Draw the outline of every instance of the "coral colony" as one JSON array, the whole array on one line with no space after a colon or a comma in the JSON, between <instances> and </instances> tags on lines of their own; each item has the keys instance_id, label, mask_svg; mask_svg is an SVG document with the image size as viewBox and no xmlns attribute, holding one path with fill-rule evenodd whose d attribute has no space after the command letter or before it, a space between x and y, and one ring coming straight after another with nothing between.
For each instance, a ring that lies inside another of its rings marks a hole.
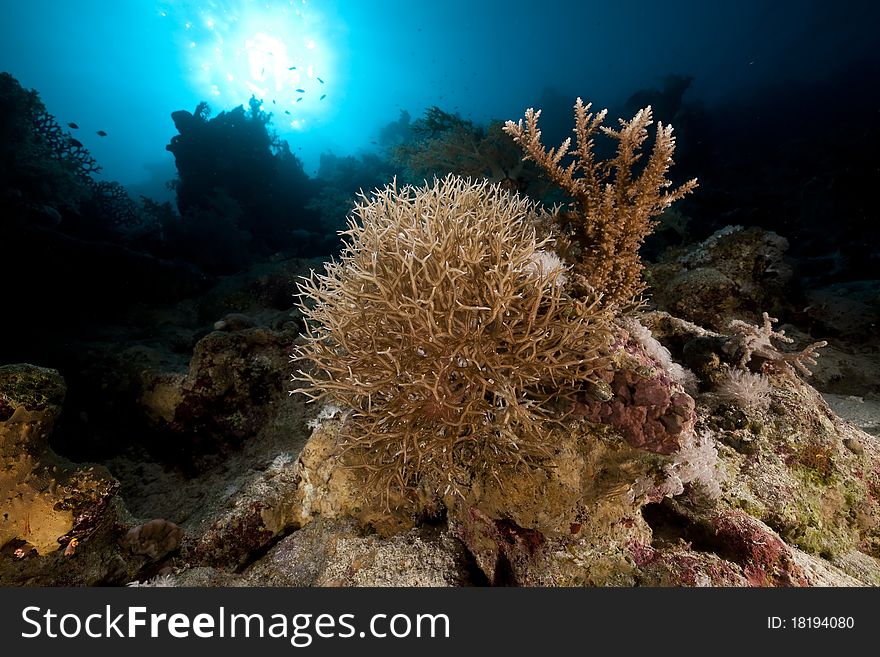
<instances>
[{"instance_id":1,"label":"coral colony","mask_svg":"<svg viewBox=\"0 0 880 657\"><path fill-rule=\"evenodd\" d=\"M631 171L652 119L648 107L620 129L602 131L619 142L617 156L606 165L595 162L593 139L606 113L593 116L579 98L575 106L577 142L546 151L540 142L539 113L528 109L525 124L508 122L503 129L575 199L563 215L542 210L500 187L449 176L423 188L387 189L357 206L345 234L350 240L337 263L328 264L326 275L314 275L302 288L309 341L295 354L316 364L317 377L300 370L300 377L311 385L298 391L350 408L347 459L369 468L384 486L400 489L428 487L445 495L469 489L473 471L487 471L497 478L496 465L503 463L537 467L552 448L544 436L551 420L557 422L574 408L572 401L580 388L607 385L599 373L611 369L611 325L620 308L633 304L642 287L638 249L650 229L652 218L697 185L694 180L669 193L666 176L674 146L671 127L659 126L654 148L642 173ZM561 221L577 224L573 239L566 237L568 255L581 254L575 265L564 264L554 252ZM692 423L693 403L683 405L684 424ZM564 169L559 162L573 154L575 159Z\"/></svg>"},{"instance_id":2,"label":"coral colony","mask_svg":"<svg viewBox=\"0 0 880 657\"><path fill-rule=\"evenodd\" d=\"M299 128L339 99L333 62L308 3L216 2L194 9L187 3L165 2L158 20L179 23L192 76L206 101L168 108L163 155L176 174L163 202L106 179L93 153L120 138L121 126L49 112L38 94L0 73L0 279L6 282L0 360L0 585L265 586L445 585L598 586L851 586L880 584L880 449L875 394L878 389L876 242L829 235L825 210L867 218L874 166L861 133L841 152L847 133L828 139L820 159L798 129L760 158L724 141L738 111L716 120L714 147L699 151L713 117L681 100L692 78L669 75L662 88L634 92L614 128L588 103L566 92L563 126L552 122L553 93L518 120L476 120L431 104L415 118L399 107L372 137L372 148L343 155L324 150L314 175L275 127ZM813 219L802 235L779 235L803 215ZM775 162L737 186L765 157ZM777 181L799 174L807 181L785 187ZM736 137L754 139L750 122ZM750 219L779 220L772 230Z\"/></svg>"}]
</instances>

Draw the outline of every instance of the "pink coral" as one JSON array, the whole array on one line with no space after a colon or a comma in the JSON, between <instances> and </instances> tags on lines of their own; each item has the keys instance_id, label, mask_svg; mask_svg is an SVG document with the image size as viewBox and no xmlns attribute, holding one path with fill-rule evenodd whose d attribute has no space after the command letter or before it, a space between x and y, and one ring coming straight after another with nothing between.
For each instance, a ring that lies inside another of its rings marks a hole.
<instances>
[{"instance_id":1,"label":"pink coral","mask_svg":"<svg viewBox=\"0 0 880 657\"><path fill-rule=\"evenodd\" d=\"M583 395L576 404L575 413L582 415L593 421L611 425L617 429L630 445L660 454L671 454L681 449L683 437L692 431L696 420L695 403L692 397L685 392L681 384L673 380L659 364L644 353L643 347L628 341L623 348L628 362L624 367L615 371L609 383L613 397L606 400L596 400Z\"/></svg>"}]
</instances>

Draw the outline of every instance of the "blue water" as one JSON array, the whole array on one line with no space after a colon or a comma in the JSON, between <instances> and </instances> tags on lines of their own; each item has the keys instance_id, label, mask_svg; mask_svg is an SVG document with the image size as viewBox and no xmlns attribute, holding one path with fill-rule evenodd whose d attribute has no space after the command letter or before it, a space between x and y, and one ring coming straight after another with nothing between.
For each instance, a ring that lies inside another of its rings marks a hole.
<instances>
[{"instance_id":1,"label":"blue water","mask_svg":"<svg viewBox=\"0 0 880 657\"><path fill-rule=\"evenodd\" d=\"M174 176L173 157L163 148L176 133L169 114L207 100L214 114L246 102L253 93L261 97L276 129L312 173L323 151L342 155L373 150L379 130L406 109L415 119L431 104L481 123L493 118L519 118L526 107L550 104L544 114L566 110L577 95L603 106L621 106L636 90L661 86L666 75L692 76L685 98L710 108L741 104L762 93L809 89L877 58L876 37L879 25L877 3L744 0L723 3L679 0L644 2L446 0L442 2L279 0L125 0L35 0L4 3L0 31L0 70L9 71L27 88L35 88L60 123L76 122L77 136L103 166L103 177L166 195L162 184ZM802 111L825 122L846 99L819 97ZM877 87L877 79L857 79L845 91L855 96Z\"/></svg>"}]
</instances>

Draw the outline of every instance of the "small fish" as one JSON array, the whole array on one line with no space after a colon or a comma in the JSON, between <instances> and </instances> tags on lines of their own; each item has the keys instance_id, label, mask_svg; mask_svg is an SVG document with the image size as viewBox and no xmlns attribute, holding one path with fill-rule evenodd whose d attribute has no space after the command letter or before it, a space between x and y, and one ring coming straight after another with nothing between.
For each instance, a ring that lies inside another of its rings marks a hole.
<instances>
[{"instance_id":1,"label":"small fish","mask_svg":"<svg viewBox=\"0 0 880 657\"><path fill-rule=\"evenodd\" d=\"M72 129L79 129L79 127L76 123L72 122L67 123L67 125Z\"/></svg>"},{"instance_id":2,"label":"small fish","mask_svg":"<svg viewBox=\"0 0 880 657\"><path fill-rule=\"evenodd\" d=\"M64 556L71 556L75 554L78 543L78 538L72 538L66 547L64 551Z\"/></svg>"},{"instance_id":3,"label":"small fish","mask_svg":"<svg viewBox=\"0 0 880 657\"><path fill-rule=\"evenodd\" d=\"M298 88L294 90L297 92L302 93L306 92L305 91L305 90L301 88Z\"/></svg>"},{"instance_id":4,"label":"small fish","mask_svg":"<svg viewBox=\"0 0 880 657\"><path fill-rule=\"evenodd\" d=\"M292 66L287 69L289 70L296 70L297 67L296 66Z\"/></svg>"},{"instance_id":5,"label":"small fish","mask_svg":"<svg viewBox=\"0 0 880 657\"><path fill-rule=\"evenodd\" d=\"M320 96L319 100L323 100L326 96L326 94L324 94Z\"/></svg>"},{"instance_id":6,"label":"small fish","mask_svg":"<svg viewBox=\"0 0 880 657\"><path fill-rule=\"evenodd\" d=\"M78 140L72 137L71 136L68 140L68 141L72 146L82 148L83 144Z\"/></svg>"},{"instance_id":7,"label":"small fish","mask_svg":"<svg viewBox=\"0 0 880 657\"><path fill-rule=\"evenodd\" d=\"M106 132L102 130L99 130L95 133L98 135L102 137L106 137L107 135L107 133Z\"/></svg>"},{"instance_id":8,"label":"small fish","mask_svg":"<svg viewBox=\"0 0 880 657\"><path fill-rule=\"evenodd\" d=\"M316 79L320 82L318 83L324 84L324 80L322 78L318 77Z\"/></svg>"},{"instance_id":9,"label":"small fish","mask_svg":"<svg viewBox=\"0 0 880 657\"><path fill-rule=\"evenodd\" d=\"M272 103L275 104L276 104L276 102L273 98Z\"/></svg>"},{"instance_id":10,"label":"small fish","mask_svg":"<svg viewBox=\"0 0 880 657\"><path fill-rule=\"evenodd\" d=\"M285 110L284 113L289 115L290 113L290 111L289 110Z\"/></svg>"},{"instance_id":11,"label":"small fish","mask_svg":"<svg viewBox=\"0 0 880 657\"><path fill-rule=\"evenodd\" d=\"M299 102L304 98L300 97L296 99L296 102Z\"/></svg>"}]
</instances>

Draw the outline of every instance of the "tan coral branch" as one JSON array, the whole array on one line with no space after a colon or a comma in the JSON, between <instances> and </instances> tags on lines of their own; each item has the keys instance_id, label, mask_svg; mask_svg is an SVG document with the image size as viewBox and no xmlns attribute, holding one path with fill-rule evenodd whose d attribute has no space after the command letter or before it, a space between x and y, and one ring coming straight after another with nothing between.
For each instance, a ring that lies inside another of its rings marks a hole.
<instances>
[{"instance_id":1,"label":"tan coral branch","mask_svg":"<svg viewBox=\"0 0 880 657\"><path fill-rule=\"evenodd\" d=\"M524 118L515 123L508 120L504 129L524 150L526 159L534 160L553 181L573 198L567 218L580 253L572 271L585 288L601 291L605 305L619 307L627 305L643 291L642 266L638 251L654 224L653 219L671 204L696 188L697 182L693 179L673 189L666 175L673 161L675 142L672 127L659 124L653 149L644 166L639 170L642 146L648 137L648 128L653 122L651 106L641 109L630 121L620 119L620 129L612 129L602 125L607 109L594 114L590 112L591 105L578 98L575 104L575 146L568 137L559 147L547 149L542 142L539 126L540 110L527 109ZM594 137L600 132L618 142L616 155L608 161L597 162L594 153ZM563 164L567 157L573 158L568 164Z\"/></svg>"}]
</instances>

